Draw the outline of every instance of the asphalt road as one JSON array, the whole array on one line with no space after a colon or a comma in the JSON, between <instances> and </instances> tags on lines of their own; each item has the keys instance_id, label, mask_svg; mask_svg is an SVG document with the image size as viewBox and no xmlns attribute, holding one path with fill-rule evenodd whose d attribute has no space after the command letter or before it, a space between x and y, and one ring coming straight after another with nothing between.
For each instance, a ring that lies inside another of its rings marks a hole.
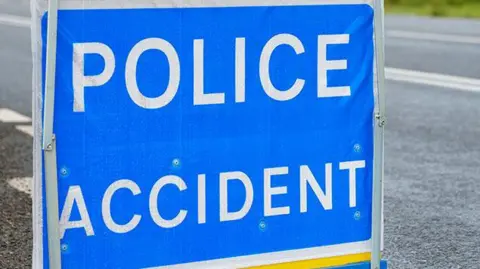
<instances>
[{"instance_id":1,"label":"asphalt road","mask_svg":"<svg viewBox=\"0 0 480 269\"><path fill-rule=\"evenodd\" d=\"M432 86L433 82L427 82L417 79L414 83L393 77L387 83L387 112L388 117L385 146L386 173L385 186L385 255L392 268L429 268L433 269L454 268L480 268L480 92L459 91L458 87L444 88ZM386 16L387 67L480 79L480 21L440 19L397 16ZM32 177L32 137L17 128L18 122L0 122L0 268L29 268L31 257L31 201L29 195L10 186L11 180ZM31 117L31 66L30 33L28 28L0 24L0 109L6 108ZM0 0L0 13L21 16L29 16L28 1Z\"/></svg>"}]
</instances>

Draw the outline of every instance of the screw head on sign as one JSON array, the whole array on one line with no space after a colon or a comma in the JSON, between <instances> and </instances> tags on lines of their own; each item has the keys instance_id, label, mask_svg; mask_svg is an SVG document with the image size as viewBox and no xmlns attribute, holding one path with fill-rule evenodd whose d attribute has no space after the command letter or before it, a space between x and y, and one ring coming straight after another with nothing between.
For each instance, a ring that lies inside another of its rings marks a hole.
<instances>
[{"instance_id":1,"label":"screw head on sign","mask_svg":"<svg viewBox=\"0 0 480 269\"><path fill-rule=\"evenodd\" d=\"M354 214L354 216L355 220L359 220L361 217L361 213L358 211L357 210Z\"/></svg>"},{"instance_id":2,"label":"screw head on sign","mask_svg":"<svg viewBox=\"0 0 480 269\"><path fill-rule=\"evenodd\" d=\"M68 172L67 168L63 167L62 169L61 167L60 173L62 176L66 176L68 173Z\"/></svg>"},{"instance_id":3,"label":"screw head on sign","mask_svg":"<svg viewBox=\"0 0 480 269\"><path fill-rule=\"evenodd\" d=\"M360 152L361 150L362 149L360 144L355 144L354 147L354 151L356 152Z\"/></svg>"},{"instance_id":4,"label":"screw head on sign","mask_svg":"<svg viewBox=\"0 0 480 269\"><path fill-rule=\"evenodd\" d=\"M62 252L63 251L67 251L68 249L68 245L66 244L62 244L61 247Z\"/></svg>"},{"instance_id":5,"label":"screw head on sign","mask_svg":"<svg viewBox=\"0 0 480 269\"><path fill-rule=\"evenodd\" d=\"M266 230L267 226L266 222L264 221L260 221L259 225L259 229L263 231L264 230Z\"/></svg>"},{"instance_id":6,"label":"screw head on sign","mask_svg":"<svg viewBox=\"0 0 480 269\"><path fill-rule=\"evenodd\" d=\"M176 158L172 161L173 166L178 167L180 164L180 159Z\"/></svg>"}]
</instances>

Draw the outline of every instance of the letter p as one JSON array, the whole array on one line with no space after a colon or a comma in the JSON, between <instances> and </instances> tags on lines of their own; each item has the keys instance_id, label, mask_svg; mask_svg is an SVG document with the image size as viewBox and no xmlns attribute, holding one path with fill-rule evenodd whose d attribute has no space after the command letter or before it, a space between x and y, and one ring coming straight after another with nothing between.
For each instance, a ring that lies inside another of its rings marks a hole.
<instances>
[{"instance_id":1,"label":"letter p","mask_svg":"<svg viewBox=\"0 0 480 269\"><path fill-rule=\"evenodd\" d=\"M74 97L73 112L85 112L84 91L84 87L97 87L105 84L112 76L115 69L115 58L112 50L106 45L102 43L73 43L73 79ZM103 71L99 74L90 76L86 76L84 70L85 64L85 54L98 54L103 58L105 65Z\"/></svg>"}]
</instances>

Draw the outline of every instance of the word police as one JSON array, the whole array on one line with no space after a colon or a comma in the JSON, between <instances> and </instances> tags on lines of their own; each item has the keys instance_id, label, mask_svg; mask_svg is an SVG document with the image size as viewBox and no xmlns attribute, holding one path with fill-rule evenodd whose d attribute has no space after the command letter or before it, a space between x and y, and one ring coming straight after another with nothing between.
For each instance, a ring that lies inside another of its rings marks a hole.
<instances>
[{"instance_id":1,"label":"word police","mask_svg":"<svg viewBox=\"0 0 480 269\"><path fill-rule=\"evenodd\" d=\"M125 65L125 86L132 101L139 106L146 109L157 109L167 106L174 98L179 88L182 70L178 54L174 46L166 40L159 38L147 38L135 44L128 54ZM114 74L116 65L114 52L108 45L96 42L89 43L73 43L73 50L74 55L73 74L74 102L73 112L85 112L85 92L85 88L102 86L110 80ZM259 76L261 85L265 93L271 98L278 101L287 101L296 97L304 88L305 80L297 77L288 89L278 89L271 80L269 67L273 52L280 46L289 46L297 55L305 53L305 48L301 40L291 34L282 33L274 36L266 42L261 52L259 63ZM347 60L327 60L327 45L342 44L348 44L350 37L347 33L336 35L317 35L317 90L316 95L318 98L351 96L350 85L344 85L332 87L327 87L327 70L342 70L347 69ZM155 97L148 97L141 93L137 79L137 65L142 54L149 50L158 50L166 56L169 68L169 77L167 86L161 94ZM185 72L193 72L193 105L212 105L225 103L225 93L214 89L204 90L204 39L193 39L193 69ZM241 103L246 101L245 93L246 69L245 64L246 38L238 37L235 41L234 51L235 55L235 103ZM85 75L85 58L87 54L99 55L105 62L104 68L99 74L91 75Z\"/></svg>"}]
</instances>

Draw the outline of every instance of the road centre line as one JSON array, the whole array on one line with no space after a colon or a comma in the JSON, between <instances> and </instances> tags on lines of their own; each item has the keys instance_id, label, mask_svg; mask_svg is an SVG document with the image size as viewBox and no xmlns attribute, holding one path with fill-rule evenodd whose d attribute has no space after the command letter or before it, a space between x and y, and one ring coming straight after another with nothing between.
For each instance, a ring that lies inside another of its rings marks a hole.
<instances>
[{"instance_id":1,"label":"road centre line","mask_svg":"<svg viewBox=\"0 0 480 269\"><path fill-rule=\"evenodd\" d=\"M385 70L385 75L387 80L420 84L463 91L474 92L480 92L480 79L476 79L456 76L447 75L417 71L387 67Z\"/></svg>"},{"instance_id":2,"label":"road centre line","mask_svg":"<svg viewBox=\"0 0 480 269\"><path fill-rule=\"evenodd\" d=\"M0 24L13 26L20 27L30 28L31 22L30 18L28 17L24 17L13 15L8 14L4 14L0 13Z\"/></svg>"},{"instance_id":3,"label":"road centre line","mask_svg":"<svg viewBox=\"0 0 480 269\"><path fill-rule=\"evenodd\" d=\"M435 41L449 43L458 43L469 44L480 45L480 37L474 36L459 35L447 34L442 34L423 32L418 32L398 30L386 30L386 37L408 39L412 40Z\"/></svg>"}]
</instances>

